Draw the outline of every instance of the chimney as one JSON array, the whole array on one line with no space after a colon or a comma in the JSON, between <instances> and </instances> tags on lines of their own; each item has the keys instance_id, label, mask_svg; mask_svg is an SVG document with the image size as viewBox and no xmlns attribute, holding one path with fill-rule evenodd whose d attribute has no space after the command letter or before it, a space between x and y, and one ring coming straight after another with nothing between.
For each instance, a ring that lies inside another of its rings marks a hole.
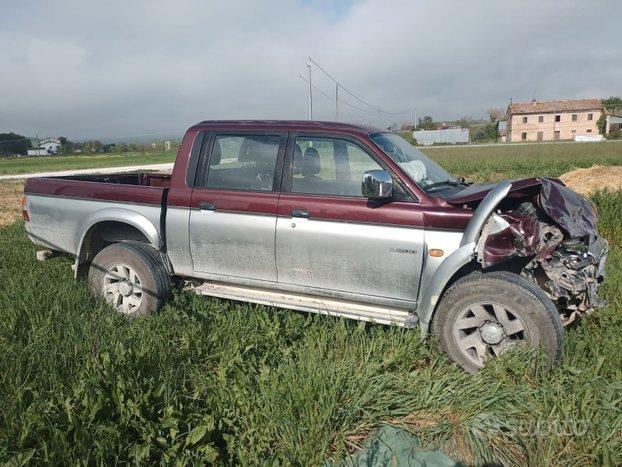
<instances>
[{"instance_id":1,"label":"chimney","mask_svg":"<svg viewBox=\"0 0 622 467\"><path fill-rule=\"evenodd\" d=\"M532 105L534 108L537 104L537 100L536 99L532 99Z\"/></svg>"}]
</instances>

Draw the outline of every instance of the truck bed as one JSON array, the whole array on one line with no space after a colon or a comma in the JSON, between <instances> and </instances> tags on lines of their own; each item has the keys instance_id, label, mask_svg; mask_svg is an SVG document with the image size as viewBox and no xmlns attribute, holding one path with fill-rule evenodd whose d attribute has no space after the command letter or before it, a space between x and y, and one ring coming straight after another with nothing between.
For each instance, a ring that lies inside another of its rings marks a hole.
<instances>
[{"instance_id":1,"label":"truck bed","mask_svg":"<svg viewBox=\"0 0 622 467\"><path fill-rule=\"evenodd\" d=\"M159 237L161 221L162 207L165 203L165 193L170 184L171 174L147 172L97 175L29 178L24 189L30 221L25 224L27 234L34 243L51 249L76 255L82 240L82 235L88 232L90 225L103 221L115 222L122 218L129 219L134 219L142 224L154 226L153 237Z\"/></svg>"}]
</instances>

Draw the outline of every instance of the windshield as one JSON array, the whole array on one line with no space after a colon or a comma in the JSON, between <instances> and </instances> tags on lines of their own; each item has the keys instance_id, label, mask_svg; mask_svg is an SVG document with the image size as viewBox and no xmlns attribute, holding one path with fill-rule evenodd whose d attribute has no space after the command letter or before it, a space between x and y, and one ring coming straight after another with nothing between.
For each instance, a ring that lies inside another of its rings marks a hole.
<instances>
[{"instance_id":1,"label":"windshield","mask_svg":"<svg viewBox=\"0 0 622 467\"><path fill-rule=\"evenodd\" d=\"M371 139L409 175L409 177L425 190L446 184L454 184L458 183L454 177L420 151L414 147L403 138L393 133L380 133L371 135Z\"/></svg>"}]
</instances>

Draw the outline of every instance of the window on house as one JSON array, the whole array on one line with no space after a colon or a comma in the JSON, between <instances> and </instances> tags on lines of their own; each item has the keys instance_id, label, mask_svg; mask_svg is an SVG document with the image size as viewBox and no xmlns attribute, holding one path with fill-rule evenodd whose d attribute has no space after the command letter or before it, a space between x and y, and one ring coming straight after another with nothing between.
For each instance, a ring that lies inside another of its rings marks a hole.
<instances>
[{"instance_id":1,"label":"window on house","mask_svg":"<svg viewBox=\"0 0 622 467\"><path fill-rule=\"evenodd\" d=\"M561 115L555 115L555 122L560 122L561 120Z\"/></svg>"},{"instance_id":2,"label":"window on house","mask_svg":"<svg viewBox=\"0 0 622 467\"><path fill-rule=\"evenodd\" d=\"M592 121L593 119L593 113L588 113L587 118L588 121Z\"/></svg>"},{"instance_id":3,"label":"window on house","mask_svg":"<svg viewBox=\"0 0 622 467\"><path fill-rule=\"evenodd\" d=\"M527 138L527 132L522 132L521 135L521 140L526 140Z\"/></svg>"},{"instance_id":4,"label":"window on house","mask_svg":"<svg viewBox=\"0 0 622 467\"><path fill-rule=\"evenodd\" d=\"M538 131L537 134L537 140L539 141L543 141L543 133L542 131Z\"/></svg>"},{"instance_id":5,"label":"window on house","mask_svg":"<svg viewBox=\"0 0 622 467\"><path fill-rule=\"evenodd\" d=\"M587 129L587 133L592 133L592 129Z\"/></svg>"},{"instance_id":6,"label":"window on house","mask_svg":"<svg viewBox=\"0 0 622 467\"><path fill-rule=\"evenodd\" d=\"M572 114L572 121L575 122L578 120L578 114Z\"/></svg>"},{"instance_id":7,"label":"window on house","mask_svg":"<svg viewBox=\"0 0 622 467\"><path fill-rule=\"evenodd\" d=\"M522 117L522 123L524 123L524 124L528 122L528 118L529 117L526 116Z\"/></svg>"},{"instance_id":8,"label":"window on house","mask_svg":"<svg viewBox=\"0 0 622 467\"><path fill-rule=\"evenodd\" d=\"M574 133L572 134L576 133L576 131L574 128L572 131L571 129L571 133Z\"/></svg>"},{"instance_id":9,"label":"window on house","mask_svg":"<svg viewBox=\"0 0 622 467\"><path fill-rule=\"evenodd\" d=\"M558 141L559 139L560 141L560 131L555 131L554 134L554 140Z\"/></svg>"},{"instance_id":10,"label":"window on house","mask_svg":"<svg viewBox=\"0 0 622 467\"><path fill-rule=\"evenodd\" d=\"M541 123L545 122L544 121L544 116L539 116L538 118L538 122Z\"/></svg>"}]
</instances>

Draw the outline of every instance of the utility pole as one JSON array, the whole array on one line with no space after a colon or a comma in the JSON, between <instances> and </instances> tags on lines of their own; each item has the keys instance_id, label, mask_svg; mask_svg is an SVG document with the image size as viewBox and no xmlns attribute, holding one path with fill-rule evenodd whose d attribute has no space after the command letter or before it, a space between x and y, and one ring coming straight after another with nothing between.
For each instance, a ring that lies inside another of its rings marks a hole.
<instances>
[{"instance_id":1,"label":"utility pole","mask_svg":"<svg viewBox=\"0 0 622 467\"><path fill-rule=\"evenodd\" d=\"M336 85L335 99L336 105L336 121L339 121L339 85L337 82Z\"/></svg>"},{"instance_id":2,"label":"utility pole","mask_svg":"<svg viewBox=\"0 0 622 467\"><path fill-rule=\"evenodd\" d=\"M313 120L313 112L312 91L312 76L311 63L311 59L310 56L307 64L308 72L308 85L309 83L308 92L308 96L309 116L309 120Z\"/></svg>"},{"instance_id":3,"label":"utility pole","mask_svg":"<svg viewBox=\"0 0 622 467\"><path fill-rule=\"evenodd\" d=\"M417 128L417 110L418 109L414 108L414 130L418 129Z\"/></svg>"}]
</instances>

